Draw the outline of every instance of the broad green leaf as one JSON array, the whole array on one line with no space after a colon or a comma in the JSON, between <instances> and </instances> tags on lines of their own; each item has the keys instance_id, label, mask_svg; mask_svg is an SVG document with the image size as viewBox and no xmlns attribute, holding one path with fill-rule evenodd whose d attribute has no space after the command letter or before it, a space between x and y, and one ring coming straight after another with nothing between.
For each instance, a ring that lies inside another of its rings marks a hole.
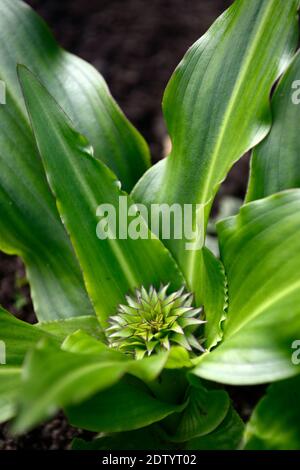
<instances>
[{"instance_id":1,"label":"broad green leaf","mask_svg":"<svg viewBox=\"0 0 300 470\"><path fill-rule=\"evenodd\" d=\"M68 336L77 331L77 330L81 330L98 338L101 339L103 338L103 331L96 317L97 316L84 316L78 317L69 318L62 320L56 320L48 322L43 322L36 324L36 327L53 335L60 339L62 341Z\"/></svg>"},{"instance_id":2,"label":"broad green leaf","mask_svg":"<svg viewBox=\"0 0 300 470\"><path fill-rule=\"evenodd\" d=\"M300 186L300 167L299 163L300 143L298 124L300 117L300 95L299 91L300 81L300 56L299 52L284 75L275 91L272 100L272 107L273 123L271 131L264 141L254 149L251 164L251 173L248 190L246 198L247 202L265 197L277 192L288 189L296 188Z\"/></svg>"},{"instance_id":3,"label":"broad green leaf","mask_svg":"<svg viewBox=\"0 0 300 470\"><path fill-rule=\"evenodd\" d=\"M24 364L23 381L19 397L19 406L18 415L13 426L14 432L23 433L41 421L54 415L59 408L85 400L100 390L111 387L127 370L127 361L122 362L106 357L102 360L99 354L77 354L61 350L51 341L42 340L28 355Z\"/></svg>"},{"instance_id":4,"label":"broad green leaf","mask_svg":"<svg viewBox=\"0 0 300 470\"><path fill-rule=\"evenodd\" d=\"M18 63L26 64L46 83L51 92L73 119L76 125L91 141L95 149L95 157L103 160L116 171L126 189L130 189L149 164L148 150L143 140L127 121L113 100L103 79L94 68L82 60L60 49L43 21L24 3L17 0L1 0L0 5L0 79L6 83L6 105L0 105L1 128L0 133L0 249L9 254L18 254L25 261L34 305L39 321L93 314L93 310L86 294L80 270L69 241L58 215L35 145L17 78L16 67Z\"/></svg>"},{"instance_id":5,"label":"broad green leaf","mask_svg":"<svg viewBox=\"0 0 300 470\"><path fill-rule=\"evenodd\" d=\"M30 132L29 128L20 130L14 122L14 130L11 123L6 123L6 119L14 121L21 127L22 121L16 112L12 114L7 113L2 117L4 106L0 106L0 117L1 123L0 140L1 144L0 167L0 249L9 254L15 254L22 257L26 265L26 272L31 288L31 296L33 301L35 312L40 321L94 313L86 293L81 273L69 241L59 220L54 201L50 194L39 161L37 171L31 161L31 154L35 158L33 142L26 140L22 142L16 137ZM20 152L19 158L22 159L22 167L18 168L18 152ZM4 154L8 155L8 163L4 162ZM2 170L2 164L7 167Z\"/></svg>"},{"instance_id":6,"label":"broad green leaf","mask_svg":"<svg viewBox=\"0 0 300 470\"><path fill-rule=\"evenodd\" d=\"M300 376L281 382L274 384L268 389L267 394L259 403L255 409L246 429L245 440L245 449L252 450L300 450L300 410L299 406L300 400Z\"/></svg>"},{"instance_id":7,"label":"broad green leaf","mask_svg":"<svg viewBox=\"0 0 300 470\"><path fill-rule=\"evenodd\" d=\"M205 204L205 223L215 194L231 167L244 153L263 139L269 131L271 122L269 95L274 82L287 66L297 45L298 35L297 14L298 0L283 1L277 0L236 0L232 6L215 22L208 32L193 45L175 71L167 87L163 102L164 114L172 142L172 150L170 156L156 165L145 174L134 189L133 196L135 200L149 205L153 203ZM197 292L201 281L198 274L201 257L198 251L185 249L186 240L174 240L165 242L179 263L191 289Z\"/></svg>"},{"instance_id":8,"label":"broad green leaf","mask_svg":"<svg viewBox=\"0 0 300 470\"><path fill-rule=\"evenodd\" d=\"M8 420L12 418L16 411L16 407L17 395L20 387L21 377L21 372L20 368L1 365L0 368L0 423Z\"/></svg>"},{"instance_id":9,"label":"broad green leaf","mask_svg":"<svg viewBox=\"0 0 300 470\"><path fill-rule=\"evenodd\" d=\"M9 313L0 307L0 340L4 342L6 347L6 363L11 366L21 365L27 352L32 348L43 338L51 338L56 339L49 334L39 330L34 326L20 320L19 320Z\"/></svg>"},{"instance_id":10,"label":"broad green leaf","mask_svg":"<svg viewBox=\"0 0 300 470\"><path fill-rule=\"evenodd\" d=\"M172 351L167 351L156 354L150 357L146 357L140 360L135 360L134 358L119 352L110 348L106 345L84 331L78 330L66 338L61 348L70 352L85 354L100 354L102 362L104 360L127 361L127 372L144 381L149 382L157 378L164 367Z\"/></svg>"},{"instance_id":11,"label":"broad green leaf","mask_svg":"<svg viewBox=\"0 0 300 470\"><path fill-rule=\"evenodd\" d=\"M100 217L97 214L97 208L102 204L107 205L115 211L116 219L125 215L119 204L122 195L129 207L133 202L119 189L116 178L107 167L92 156L87 140L74 130L66 116L38 80L25 67L19 67L19 73L22 86L37 142L51 188L56 198L58 209L70 236L82 268L87 288L100 321L104 326L108 316L113 314L118 304L124 301L125 294L142 285L147 289L153 284L157 286L171 282L171 288L179 288L184 282L175 263L166 249L159 240L151 237L144 220L140 217L142 230L146 233L147 239L137 239L118 237L118 233L113 234L113 225L109 226L109 238L99 240L96 232ZM119 220L116 220L116 232L119 228Z\"/></svg>"},{"instance_id":12,"label":"broad green leaf","mask_svg":"<svg viewBox=\"0 0 300 470\"><path fill-rule=\"evenodd\" d=\"M300 282L299 278L300 266L300 190L290 190L243 206L238 216L227 219L219 224L219 233L221 254L228 280L228 288L229 304L227 318L223 324L224 334L222 343L210 353L205 353L198 361L198 365L194 371L196 375L208 379L231 384L249 384L264 383L294 376L300 372L299 367L292 362L292 343L300 337Z\"/></svg>"},{"instance_id":13,"label":"broad green leaf","mask_svg":"<svg viewBox=\"0 0 300 470\"><path fill-rule=\"evenodd\" d=\"M15 432L21 433L31 428L44 419L52 416L59 408L80 403L98 392L111 387L126 373L149 382L157 378L166 362L169 353L163 353L137 361L127 356L109 348L95 338L80 330L65 339L61 350L53 340L44 340L38 343L26 358L24 366L24 378L19 399L19 413L14 428Z\"/></svg>"},{"instance_id":14,"label":"broad green leaf","mask_svg":"<svg viewBox=\"0 0 300 470\"><path fill-rule=\"evenodd\" d=\"M66 337L61 347L65 351L81 354L92 354L101 356L103 361L104 356L106 360L108 359L120 361L128 361L128 357L126 355L119 352L113 349L111 349L106 345L103 342L99 341L94 337L82 330L78 330Z\"/></svg>"},{"instance_id":15,"label":"broad green leaf","mask_svg":"<svg viewBox=\"0 0 300 470\"><path fill-rule=\"evenodd\" d=\"M190 386L187 393L188 403L186 407L179 418L175 428L175 432L168 434L169 439L174 442L185 442L197 437L207 435L216 429L222 422L225 418L228 412L230 405L229 395L223 390L207 390L202 384L195 381L194 385Z\"/></svg>"},{"instance_id":16,"label":"broad green leaf","mask_svg":"<svg viewBox=\"0 0 300 470\"><path fill-rule=\"evenodd\" d=\"M127 120L113 99L103 78L94 67L78 57L65 51L59 47L44 21L26 4L18 0L1 0L0 11L0 35L2 47L2 52L0 60L0 78L5 81L9 97L10 111L20 110L22 114L22 124L28 121L16 74L16 66L21 63L28 66L47 86L52 94L71 118L77 128L89 139L95 150L95 157L105 162L118 176L128 191L149 166L149 151L144 140ZM35 165L35 158L32 154L32 165ZM31 140L30 134L22 137ZM3 114L8 112L3 109Z\"/></svg>"},{"instance_id":17,"label":"broad green leaf","mask_svg":"<svg viewBox=\"0 0 300 470\"><path fill-rule=\"evenodd\" d=\"M142 383L135 380L124 379L109 389L99 393L87 401L76 406L67 408L66 411L68 418L73 426L97 432L120 432L132 430L144 427L163 419L171 414L182 411L184 405L176 405L159 401L153 397Z\"/></svg>"},{"instance_id":18,"label":"broad green leaf","mask_svg":"<svg viewBox=\"0 0 300 470\"><path fill-rule=\"evenodd\" d=\"M239 449L241 444L244 430L244 424L239 416L231 406L225 419L215 431L207 435L190 440L185 447L188 450L235 450Z\"/></svg>"}]
</instances>

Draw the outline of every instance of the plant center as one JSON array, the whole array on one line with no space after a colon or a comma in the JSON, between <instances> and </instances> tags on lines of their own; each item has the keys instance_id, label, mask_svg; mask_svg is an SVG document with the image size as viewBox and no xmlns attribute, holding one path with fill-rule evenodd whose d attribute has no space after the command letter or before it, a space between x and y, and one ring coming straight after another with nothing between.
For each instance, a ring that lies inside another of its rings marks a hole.
<instances>
[{"instance_id":1,"label":"plant center","mask_svg":"<svg viewBox=\"0 0 300 470\"><path fill-rule=\"evenodd\" d=\"M194 308L193 303L193 293L185 292L184 287L178 291L168 294L169 285L164 285L158 290L151 286L148 292L144 287L136 290L134 296L126 296L126 303L119 305L116 314L109 318L109 326L106 330L107 338L111 347L140 359L163 350L169 350L172 345L178 345L191 352L195 349L204 352L202 345L204 339L201 331L204 321L202 317L202 308Z\"/></svg>"}]
</instances>

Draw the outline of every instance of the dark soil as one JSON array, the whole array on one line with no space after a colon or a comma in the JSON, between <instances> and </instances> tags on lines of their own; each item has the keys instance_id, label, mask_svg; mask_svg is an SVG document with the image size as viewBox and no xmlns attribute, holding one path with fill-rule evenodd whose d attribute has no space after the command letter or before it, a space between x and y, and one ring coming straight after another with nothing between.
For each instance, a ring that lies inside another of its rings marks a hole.
<instances>
[{"instance_id":1,"label":"dark soil","mask_svg":"<svg viewBox=\"0 0 300 470\"><path fill-rule=\"evenodd\" d=\"M25 435L15 439L10 436L9 431L9 427L7 424L0 427L0 450L54 450L69 449L71 443L74 438L81 438L87 440L91 440L92 433L87 432L77 429L71 427L62 413L59 413L56 418L30 432Z\"/></svg>"},{"instance_id":2,"label":"dark soil","mask_svg":"<svg viewBox=\"0 0 300 470\"><path fill-rule=\"evenodd\" d=\"M24 266L20 258L13 256L8 256L0 252L0 305L16 315L20 319L32 323L36 322L36 319L30 297L30 293L29 286L26 279Z\"/></svg>"},{"instance_id":3,"label":"dark soil","mask_svg":"<svg viewBox=\"0 0 300 470\"><path fill-rule=\"evenodd\" d=\"M163 144L166 133L161 111L161 102L163 91L172 72L189 46L206 31L215 18L230 4L231 0L63 0L27 0L45 19L50 26L59 42L66 48L93 63L105 77L114 96L129 118L142 133L149 143L154 161L160 160L163 151ZM0 253L0 304L18 317L31 323L35 321L28 285L26 283L22 262L16 257L10 257ZM63 415L59 414L55 419L22 437L15 440L9 437L7 425L0 427L0 449L67 449L73 437L86 437L82 431L71 428L67 423ZM244 158L235 166L220 191L221 197L226 194L243 198L248 171L248 159ZM236 389L231 390L235 402L244 419L248 417L253 406L262 392L251 389L242 394Z\"/></svg>"}]
</instances>

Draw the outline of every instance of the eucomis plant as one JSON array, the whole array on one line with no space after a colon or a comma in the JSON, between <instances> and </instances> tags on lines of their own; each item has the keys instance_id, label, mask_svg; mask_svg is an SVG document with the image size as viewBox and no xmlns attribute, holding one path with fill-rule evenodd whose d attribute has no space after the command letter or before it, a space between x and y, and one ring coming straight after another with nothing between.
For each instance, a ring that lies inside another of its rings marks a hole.
<instances>
[{"instance_id":1,"label":"eucomis plant","mask_svg":"<svg viewBox=\"0 0 300 470\"><path fill-rule=\"evenodd\" d=\"M300 339L300 113L296 86L300 77L300 58L297 51L299 0L237 0L188 51L169 81L163 100L163 112L172 144L171 155L151 167L147 144L118 108L101 76L91 65L59 48L45 24L28 6L17 0L0 0L0 77L6 88L6 104L0 105L0 250L21 257L25 264L37 321L35 325L26 324L2 309L0 313L0 338L6 349L6 364L0 366L0 420L12 420L12 433L24 433L62 409L72 425L101 434L91 442L75 441L74 448L118 449L300 449L300 361L296 349ZM150 237L96 237L97 209L101 204L111 204L118 215L120 196L130 205L177 204L203 207L203 228L205 232L215 195L234 163L252 148L250 180L245 201L238 214L217 223L220 257L205 248L187 251L185 237L168 239L152 234L145 218L138 214L140 229ZM225 385L271 384L246 426L235 409Z\"/></svg>"}]
</instances>

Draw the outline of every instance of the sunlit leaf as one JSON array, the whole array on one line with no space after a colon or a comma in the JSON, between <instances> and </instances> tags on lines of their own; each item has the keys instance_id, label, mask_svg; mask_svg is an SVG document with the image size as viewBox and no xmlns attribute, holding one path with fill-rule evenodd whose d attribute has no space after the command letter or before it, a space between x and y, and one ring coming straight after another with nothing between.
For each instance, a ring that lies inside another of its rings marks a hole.
<instances>
[{"instance_id":1,"label":"sunlit leaf","mask_svg":"<svg viewBox=\"0 0 300 470\"><path fill-rule=\"evenodd\" d=\"M16 0L1 0L0 5L0 78L6 85L6 104L0 106L1 129L0 134L0 249L7 253L20 255L25 262L36 314L40 320L47 320L93 314L93 309L87 297L79 267L55 207L35 145L17 78L16 67L18 63L27 64L47 85L53 95L70 115L78 129L88 136L95 149L95 157L102 160L115 171L128 191L149 165L149 154L146 144L125 118L112 98L103 79L91 65L59 48L44 22L23 2Z\"/></svg>"},{"instance_id":2,"label":"sunlit leaf","mask_svg":"<svg viewBox=\"0 0 300 470\"><path fill-rule=\"evenodd\" d=\"M299 373L299 367L292 362L292 343L300 337L300 282L299 278L300 266L300 190L290 190L244 206L238 216L230 218L219 224L219 232L222 260L224 264L228 280L228 291L229 303L227 317L223 325L224 334L223 341L211 352L200 357L195 373L204 378L224 383L241 384L263 383L290 377Z\"/></svg>"},{"instance_id":3,"label":"sunlit leaf","mask_svg":"<svg viewBox=\"0 0 300 470\"><path fill-rule=\"evenodd\" d=\"M18 402L18 416L13 426L14 432L21 433L31 428L42 420L51 417L62 407L74 403L81 402L98 391L109 387L119 380L126 371L126 361L122 362L106 357L102 361L100 355L89 355L67 352L60 349L50 341L43 340L28 356L24 368L23 380Z\"/></svg>"},{"instance_id":4,"label":"sunlit leaf","mask_svg":"<svg viewBox=\"0 0 300 470\"><path fill-rule=\"evenodd\" d=\"M115 175L103 164L93 157L88 143L85 138L76 132L63 112L39 81L25 67L19 67L20 78L37 143L50 184L56 199L58 209L70 236L82 269L87 288L100 321L104 326L108 316L114 313L118 305L123 302L126 294L142 285L147 289L151 286L170 283L173 290L185 283L176 265L168 251L158 239L152 237L141 217L141 223L148 237L134 240L126 233L124 237L119 238L119 218L125 215L120 204L120 196L124 197L128 206L132 205L132 201L119 189ZM97 209L102 204L113 209L116 222L116 234L110 224L108 237L100 240L97 228L100 218L97 214Z\"/></svg>"},{"instance_id":5,"label":"sunlit leaf","mask_svg":"<svg viewBox=\"0 0 300 470\"><path fill-rule=\"evenodd\" d=\"M136 201L148 204L154 203L205 204L205 222L207 220L213 199L218 188L232 166L244 153L263 139L271 128L271 117L269 97L273 83L285 69L297 45L298 35L297 14L298 0L285 1L279 0L237 0L189 50L175 71L167 87L163 102L164 114L172 142L172 150L170 156L156 165L145 174L134 189L133 196ZM184 272L190 288L197 293L201 282L199 271L202 254L194 250L187 251L185 246L186 238L179 240L174 239L165 241Z\"/></svg>"}]
</instances>

